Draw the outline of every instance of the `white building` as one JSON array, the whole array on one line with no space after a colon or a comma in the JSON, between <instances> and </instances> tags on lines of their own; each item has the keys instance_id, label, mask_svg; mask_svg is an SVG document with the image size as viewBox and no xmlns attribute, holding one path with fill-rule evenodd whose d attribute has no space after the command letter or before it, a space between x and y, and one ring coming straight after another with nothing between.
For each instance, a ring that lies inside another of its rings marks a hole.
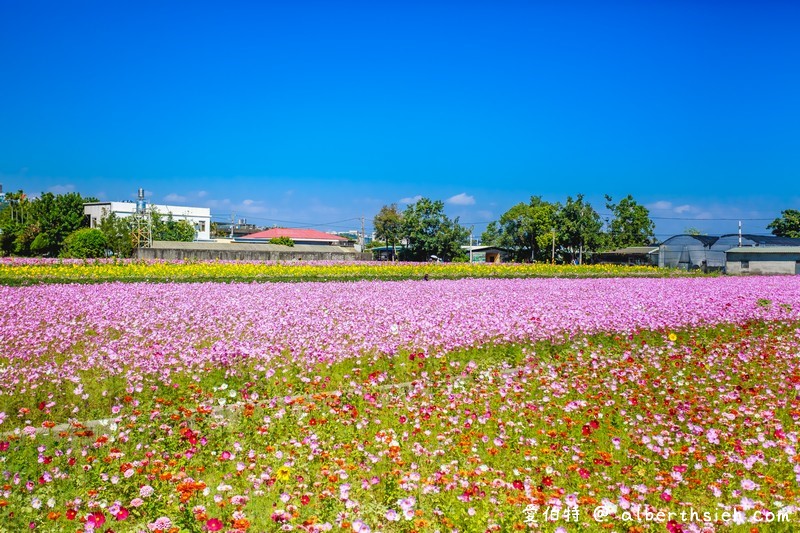
<instances>
[{"instance_id":1,"label":"white building","mask_svg":"<svg viewBox=\"0 0 800 533\"><path fill-rule=\"evenodd\" d=\"M163 205L152 204L148 206L165 218L171 215L174 220L187 220L195 227L196 235L194 240L210 240L210 232L211 216L209 208ZM90 227L94 228L99 226L100 222L107 216L112 213L121 218L128 217L136 213L137 202L93 202L84 204L84 215L90 217Z\"/></svg>"}]
</instances>

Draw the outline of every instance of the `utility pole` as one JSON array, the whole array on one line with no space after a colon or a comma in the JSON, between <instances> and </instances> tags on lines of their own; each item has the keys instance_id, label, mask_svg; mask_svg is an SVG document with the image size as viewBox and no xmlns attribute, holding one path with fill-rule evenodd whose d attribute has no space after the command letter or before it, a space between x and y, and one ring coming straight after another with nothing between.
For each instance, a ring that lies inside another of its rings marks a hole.
<instances>
[{"instance_id":1,"label":"utility pole","mask_svg":"<svg viewBox=\"0 0 800 533\"><path fill-rule=\"evenodd\" d=\"M233 239L234 237L235 217L235 213L232 213L231 216L231 222L230 239Z\"/></svg>"},{"instance_id":2,"label":"utility pole","mask_svg":"<svg viewBox=\"0 0 800 533\"><path fill-rule=\"evenodd\" d=\"M363 253L365 248L365 217L361 215L361 243L360 241L361 248L359 251Z\"/></svg>"},{"instance_id":3,"label":"utility pole","mask_svg":"<svg viewBox=\"0 0 800 533\"><path fill-rule=\"evenodd\" d=\"M470 264L474 263L473 262L473 234L471 231L470 235L469 250L470 260Z\"/></svg>"}]
</instances>

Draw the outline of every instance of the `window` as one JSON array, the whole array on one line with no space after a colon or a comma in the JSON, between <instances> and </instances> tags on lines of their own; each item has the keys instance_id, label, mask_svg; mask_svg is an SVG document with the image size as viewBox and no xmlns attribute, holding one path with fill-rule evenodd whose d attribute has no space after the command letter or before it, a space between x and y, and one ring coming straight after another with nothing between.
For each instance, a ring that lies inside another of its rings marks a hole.
<instances>
[{"instance_id":1,"label":"window","mask_svg":"<svg viewBox=\"0 0 800 533\"><path fill-rule=\"evenodd\" d=\"M743 261L745 260L741 261L741 269L749 269L749 261Z\"/></svg>"},{"instance_id":2,"label":"window","mask_svg":"<svg viewBox=\"0 0 800 533\"><path fill-rule=\"evenodd\" d=\"M199 224L199 230L200 232L204 232L205 230L205 221L200 221Z\"/></svg>"}]
</instances>

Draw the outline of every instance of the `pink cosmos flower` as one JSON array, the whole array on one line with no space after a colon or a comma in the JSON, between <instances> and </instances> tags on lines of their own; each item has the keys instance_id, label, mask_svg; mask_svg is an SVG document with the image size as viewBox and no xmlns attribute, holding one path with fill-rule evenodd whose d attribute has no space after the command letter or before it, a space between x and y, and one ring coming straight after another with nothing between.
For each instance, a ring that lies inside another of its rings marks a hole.
<instances>
[{"instance_id":1,"label":"pink cosmos flower","mask_svg":"<svg viewBox=\"0 0 800 533\"><path fill-rule=\"evenodd\" d=\"M207 530L213 532L220 531L223 527L222 521L217 518L212 518L207 520L205 525Z\"/></svg>"}]
</instances>

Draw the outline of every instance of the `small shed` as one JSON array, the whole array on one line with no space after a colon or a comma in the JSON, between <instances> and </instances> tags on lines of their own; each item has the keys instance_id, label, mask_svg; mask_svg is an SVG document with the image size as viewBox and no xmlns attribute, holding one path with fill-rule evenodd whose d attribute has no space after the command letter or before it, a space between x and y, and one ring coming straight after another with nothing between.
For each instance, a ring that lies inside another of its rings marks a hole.
<instances>
[{"instance_id":1,"label":"small shed","mask_svg":"<svg viewBox=\"0 0 800 533\"><path fill-rule=\"evenodd\" d=\"M655 246L636 246L634 247L627 247L615 250L600 253L593 255L593 262L603 264L628 265L638 265L653 266L658 265L659 247Z\"/></svg>"},{"instance_id":2,"label":"small shed","mask_svg":"<svg viewBox=\"0 0 800 533\"><path fill-rule=\"evenodd\" d=\"M726 273L735 275L744 274L800 274L800 246L761 246L757 247L735 247L726 251Z\"/></svg>"},{"instance_id":3,"label":"small shed","mask_svg":"<svg viewBox=\"0 0 800 533\"><path fill-rule=\"evenodd\" d=\"M461 248L466 251L471 258L471 262L476 263L498 263L507 262L510 257L510 251L504 248L492 246L462 246Z\"/></svg>"}]
</instances>

